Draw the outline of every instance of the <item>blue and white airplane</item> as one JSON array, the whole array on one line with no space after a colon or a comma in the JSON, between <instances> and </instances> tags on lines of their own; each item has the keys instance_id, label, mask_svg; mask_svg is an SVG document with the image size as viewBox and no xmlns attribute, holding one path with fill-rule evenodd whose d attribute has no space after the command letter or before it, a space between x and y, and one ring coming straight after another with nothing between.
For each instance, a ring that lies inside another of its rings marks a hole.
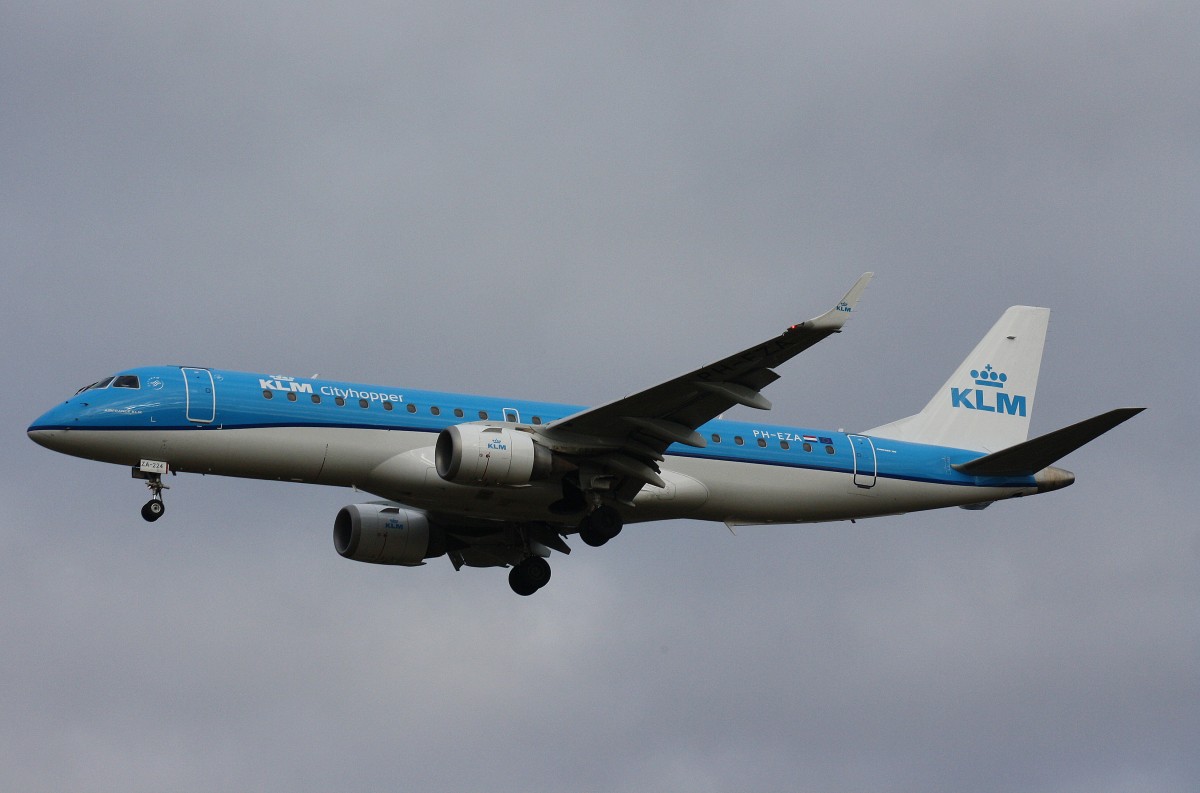
<instances>
[{"instance_id":1,"label":"blue and white airplane","mask_svg":"<svg viewBox=\"0 0 1200 793\"><path fill-rule=\"evenodd\" d=\"M551 552L568 553L567 536L600 547L630 523L689 517L738 525L845 520L953 506L979 510L996 501L1056 490L1072 484L1075 476L1052 463L1140 412L1141 408L1120 408L1031 440L1027 439L1049 314L1047 308L1010 307L920 413L873 429L852 433L718 418L733 406L770 409L762 389L780 377L775 368L843 327L872 276L867 272L834 308L756 346L624 398L589 407L183 366L138 367L100 380L41 416L27 430L33 441L61 453L130 467L153 494L141 513L150 522L164 515L164 475L185 472L352 487L387 500L342 507L333 522L334 549L346 559L411 567L445 554L458 570L464 565L509 567L512 590L527 596L548 583Z\"/></svg>"}]
</instances>

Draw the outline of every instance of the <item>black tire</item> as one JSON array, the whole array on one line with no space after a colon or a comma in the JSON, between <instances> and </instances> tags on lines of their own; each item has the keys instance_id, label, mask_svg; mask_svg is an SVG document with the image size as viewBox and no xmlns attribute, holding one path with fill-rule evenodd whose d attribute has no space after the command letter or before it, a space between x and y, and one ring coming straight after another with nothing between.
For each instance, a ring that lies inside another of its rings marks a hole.
<instances>
[{"instance_id":1,"label":"black tire","mask_svg":"<svg viewBox=\"0 0 1200 793\"><path fill-rule=\"evenodd\" d=\"M509 583L512 590L517 594L521 596L528 596L537 591L537 588L530 585L518 572L518 568L515 567L510 570L509 577Z\"/></svg>"},{"instance_id":2,"label":"black tire","mask_svg":"<svg viewBox=\"0 0 1200 793\"><path fill-rule=\"evenodd\" d=\"M547 584L551 576L551 567L543 557L532 556L525 559L510 570L509 577L510 586L517 595L527 596L532 594Z\"/></svg>"},{"instance_id":3,"label":"black tire","mask_svg":"<svg viewBox=\"0 0 1200 793\"><path fill-rule=\"evenodd\" d=\"M592 547L602 547L610 538L598 530L591 527L586 521L579 527L579 538L586 544Z\"/></svg>"},{"instance_id":4,"label":"black tire","mask_svg":"<svg viewBox=\"0 0 1200 793\"><path fill-rule=\"evenodd\" d=\"M153 499L145 504L141 510L141 516L148 522L153 522L159 519L165 513L165 505L161 500Z\"/></svg>"},{"instance_id":5,"label":"black tire","mask_svg":"<svg viewBox=\"0 0 1200 793\"><path fill-rule=\"evenodd\" d=\"M623 521L616 509L608 506L600 506L585 517L579 528L579 534L584 543L594 547L600 547L618 535L623 527Z\"/></svg>"},{"instance_id":6,"label":"black tire","mask_svg":"<svg viewBox=\"0 0 1200 793\"><path fill-rule=\"evenodd\" d=\"M524 575L535 584L538 589L542 588L549 582L552 572L550 565L546 559L540 556L531 556L523 561L519 566L524 569Z\"/></svg>"}]
</instances>

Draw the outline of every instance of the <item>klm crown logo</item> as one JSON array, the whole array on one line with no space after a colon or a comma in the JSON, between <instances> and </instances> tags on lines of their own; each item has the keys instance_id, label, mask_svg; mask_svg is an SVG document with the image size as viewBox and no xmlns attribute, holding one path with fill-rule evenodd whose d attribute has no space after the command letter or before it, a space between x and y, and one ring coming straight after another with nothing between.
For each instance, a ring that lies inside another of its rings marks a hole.
<instances>
[{"instance_id":1,"label":"klm crown logo","mask_svg":"<svg viewBox=\"0 0 1200 793\"><path fill-rule=\"evenodd\" d=\"M1007 374L996 372L990 363L981 370L971 370L970 375L974 378L977 385L1002 389L1007 379Z\"/></svg>"},{"instance_id":2,"label":"klm crown logo","mask_svg":"<svg viewBox=\"0 0 1200 793\"><path fill-rule=\"evenodd\" d=\"M972 369L969 373L975 384L976 388L965 388L951 387L950 394L953 408L958 408L1027 417L1027 397L1005 391L1008 380L1007 373L997 371L990 363L980 369Z\"/></svg>"}]
</instances>

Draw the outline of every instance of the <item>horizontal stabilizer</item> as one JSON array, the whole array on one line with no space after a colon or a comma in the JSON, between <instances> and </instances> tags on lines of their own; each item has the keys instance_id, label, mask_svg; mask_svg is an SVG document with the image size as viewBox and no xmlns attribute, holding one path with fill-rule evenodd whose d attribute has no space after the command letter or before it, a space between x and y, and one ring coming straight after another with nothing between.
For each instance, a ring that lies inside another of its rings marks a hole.
<instances>
[{"instance_id":1,"label":"horizontal stabilizer","mask_svg":"<svg viewBox=\"0 0 1200 793\"><path fill-rule=\"evenodd\" d=\"M1058 430L967 462L954 465L954 469L966 474L980 476L1013 476L1032 475L1048 467L1061 458L1091 441L1141 412L1145 408L1119 408Z\"/></svg>"}]
</instances>

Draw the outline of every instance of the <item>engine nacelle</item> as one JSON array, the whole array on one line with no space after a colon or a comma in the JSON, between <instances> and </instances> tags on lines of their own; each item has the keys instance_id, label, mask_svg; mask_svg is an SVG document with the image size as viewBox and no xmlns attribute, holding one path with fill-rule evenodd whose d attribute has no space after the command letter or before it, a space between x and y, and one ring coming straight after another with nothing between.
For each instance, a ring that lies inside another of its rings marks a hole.
<instances>
[{"instance_id":1,"label":"engine nacelle","mask_svg":"<svg viewBox=\"0 0 1200 793\"><path fill-rule=\"evenodd\" d=\"M445 551L444 533L435 526L431 526L428 517L422 512L392 504L381 503L351 504L342 508L335 518L333 537L336 551L342 556L356 561L379 564L416 566L422 564L424 559L442 555Z\"/></svg>"},{"instance_id":2,"label":"engine nacelle","mask_svg":"<svg viewBox=\"0 0 1200 793\"><path fill-rule=\"evenodd\" d=\"M547 449L535 443L530 434L505 427L469 424L449 426L439 434L435 449L435 461L438 474L445 480L459 484L492 486L497 485L519 485L546 478L551 472L553 460L552 453Z\"/></svg>"}]
</instances>

